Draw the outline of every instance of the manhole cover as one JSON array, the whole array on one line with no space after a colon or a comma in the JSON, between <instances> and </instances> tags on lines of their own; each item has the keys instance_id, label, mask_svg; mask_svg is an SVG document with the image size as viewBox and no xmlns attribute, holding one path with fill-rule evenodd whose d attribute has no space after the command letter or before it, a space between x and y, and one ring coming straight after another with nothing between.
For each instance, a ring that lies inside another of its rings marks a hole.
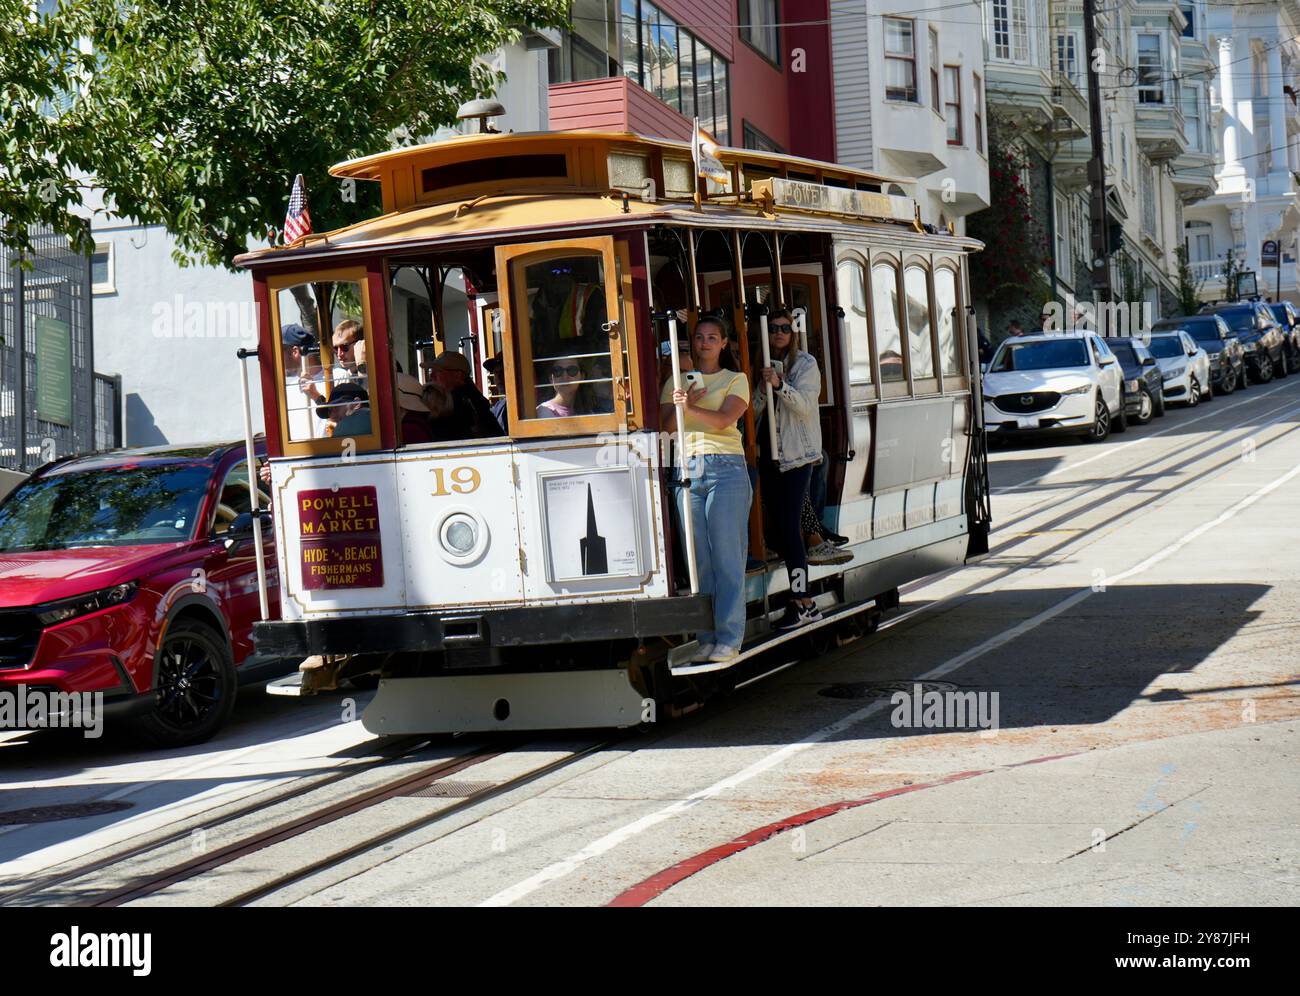
<instances>
[{"instance_id":1,"label":"manhole cover","mask_svg":"<svg viewBox=\"0 0 1300 996\"><path fill-rule=\"evenodd\" d=\"M495 787L497 783L489 781L465 781L448 779L437 782L408 794L412 798L467 798L473 795Z\"/></svg>"},{"instance_id":2,"label":"manhole cover","mask_svg":"<svg viewBox=\"0 0 1300 996\"><path fill-rule=\"evenodd\" d=\"M76 804L44 806L10 811L0 811L0 826L33 824L88 817L123 811L132 807L133 803L122 801L105 801Z\"/></svg>"},{"instance_id":3,"label":"manhole cover","mask_svg":"<svg viewBox=\"0 0 1300 996\"><path fill-rule=\"evenodd\" d=\"M903 681L841 683L821 689L818 694L825 697L840 699L858 699L889 698L899 691L912 695L919 685L921 694L929 692L947 692L957 690L959 686L953 683L929 681Z\"/></svg>"}]
</instances>

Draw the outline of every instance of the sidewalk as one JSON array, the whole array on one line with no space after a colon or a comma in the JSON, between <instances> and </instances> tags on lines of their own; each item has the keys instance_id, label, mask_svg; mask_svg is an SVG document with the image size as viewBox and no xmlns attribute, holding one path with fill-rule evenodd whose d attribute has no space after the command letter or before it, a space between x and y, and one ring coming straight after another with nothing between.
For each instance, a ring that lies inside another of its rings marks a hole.
<instances>
[{"instance_id":1,"label":"sidewalk","mask_svg":"<svg viewBox=\"0 0 1300 996\"><path fill-rule=\"evenodd\" d=\"M703 905L1298 905L1300 897L1300 721L1291 720L1164 738L947 781L918 779L910 791L868 803L780 833L705 868L668 890L654 904Z\"/></svg>"}]
</instances>

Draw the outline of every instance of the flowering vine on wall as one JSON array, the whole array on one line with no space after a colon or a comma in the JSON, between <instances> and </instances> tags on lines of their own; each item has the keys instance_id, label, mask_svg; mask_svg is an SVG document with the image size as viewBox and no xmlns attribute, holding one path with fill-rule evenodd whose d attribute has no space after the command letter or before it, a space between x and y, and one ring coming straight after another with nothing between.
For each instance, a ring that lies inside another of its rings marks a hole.
<instances>
[{"instance_id":1,"label":"flowering vine on wall","mask_svg":"<svg viewBox=\"0 0 1300 996\"><path fill-rule=\"evenodd\" d=\"M971 258L972 294L998 309L1010 308L1028 301L1045 301L1052 295L1042 270L1052 264L1044 230L1035 215L1030 189L1022 179L1027 163L1023 155L1010 146L990 150L990 207L972 216L968 223L968 233L986 244L984 250Z\"/></svg>"}]
</instances>

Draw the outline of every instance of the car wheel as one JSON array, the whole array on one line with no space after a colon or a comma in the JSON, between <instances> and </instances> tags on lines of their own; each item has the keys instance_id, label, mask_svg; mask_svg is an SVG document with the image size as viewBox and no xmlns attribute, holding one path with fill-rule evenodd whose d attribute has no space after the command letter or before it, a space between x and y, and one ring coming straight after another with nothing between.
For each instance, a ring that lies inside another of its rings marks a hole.
<instances>
[{"instance_id":1,"label":"car wheel","mask_svg":"<svg viewBox=\"0 0 1300 996\"><path fill-rule=\"evenodd\" d=\"M1138 412L1134 417L1135 424L1140 425L1146 425L1151 421L1154 411L1154 403L1148 388L1142 387L1140 391L1140 404Z\"/></svg>"},{"instance_id":2,"label":"car wheel","mask_svg":"<svg viewBox=\"0 0 1300 996\"><path fill-rule=\"evenodd\" d=\"M1094 425L1086 438L1091 442L1098 443L1104 441L1109 437L1111 429L1111 416L1104 399L1098 396L1096 404Z\"/></svg>"},{"instance_id":3,"label":"car wheel","mask_svg":"<svg viewBox=\"0 0 1300 996\"><path fill-rule=\"evenodd\" d=\"M1188 397L1188 408L1194 408L1200 404L1201 398L1201 390L1198 382L1195 377L1189 378Z\"/></svg>"},{"instance_id":4,"label":"car wheel","mask_svg":"<svg viewBox=\"0 0 1300 996\"><path fill-rule=\"evenodd\" d=\"M1256 382L1262 384L1268 383L1273 379L1274 373L1274 367L1271 358L1265 353L1260 356L1257 365Z\"/></svg>"},{"instance_id":5,"label":"car wheel","mask_svg":"<svg viewBox=\"0 0 1300 996\"><path fill-rule=\"evenodd\" d=\"M192 621L179 621L169 627L158 653L157 683L154 691L155 703L151 711L135 720L136 731L144 740L157 747L181 747L206 741L227 721L233 709L237 686L235 668L225 641L210 625Z\"/></svg>"}]
</instances>

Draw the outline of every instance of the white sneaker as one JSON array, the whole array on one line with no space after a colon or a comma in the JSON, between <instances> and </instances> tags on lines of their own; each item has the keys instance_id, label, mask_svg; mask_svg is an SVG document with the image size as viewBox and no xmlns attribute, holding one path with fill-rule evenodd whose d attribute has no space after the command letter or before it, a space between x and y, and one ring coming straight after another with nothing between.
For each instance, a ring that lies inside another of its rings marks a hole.
<instances>
[{"instance_id":1,"label":"white sneaker","mask_svg":"<svg viewBox=\"0 0 1300 996\"><path fill-rule=\"evenodd\" d=\"M848 562L853 559L853 554L849 551L838 548L825 541L807 551L808 564L818 565L839 564Z\"/></svg>"},{"instance_id":2,"label":"white sneaker","mask_svg":"<svg viewBox=\"0 0 1300 996\"><path fill-rule=\"evenodd\" d=\"M700 644L697 650L689 657L689 662L708 662L715 649L713 644Z\"/></svg>"},{"instance_id":3,"label":"white sneaker","mask_svg":"<svg viewBox=\"0 0 1300 996\"><path fill-rule=\"evenodd\" d=\"M707 661L721 663L732 661L739 656L740 650L738 647L731 647L720 645L714 647Z\"/></svg>"}]
</instances>

